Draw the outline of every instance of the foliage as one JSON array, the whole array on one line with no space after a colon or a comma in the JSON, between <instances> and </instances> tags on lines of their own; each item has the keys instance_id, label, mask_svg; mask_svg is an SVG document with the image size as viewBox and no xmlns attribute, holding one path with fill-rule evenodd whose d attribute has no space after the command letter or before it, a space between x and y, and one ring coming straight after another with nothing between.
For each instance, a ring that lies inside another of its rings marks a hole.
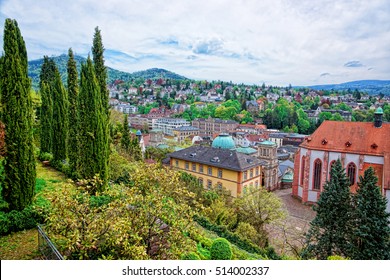
<instances>
[{"instance_id":1,"label":"foliage","mask_svg":"<svg viewBox=\"0 0 390 280\"><path fill-rule=\"evenodd\" d=\"M126 114L125 113L123 120L123 125L122 129L123 129L122 133L121 142L121 147L127 151L131 150L130 149L130 141L131 143L129 127L128 122L128 118Z\"/></svg>"},{"instance_id":2,"label":"foliage","mask_svg":"<svg viewBox=\"0 0 390 280\"><path fill-rule=\"evenodd\" d=\"M67 93L62 83L60 75L57 68L55 66L54 80L51 88L51 92L53 100L53 119L52 123L53 135L53 161L56 166L67 159L68 143L68 128L69 124L68 119L68 100Z\"/></svg>"},{"instance_id":3,"label":"foliage","mask_svg":"<svg viewBox=\"0 0 390 280\"><path fill-rule=\"evenodd\" d=\"M375 170L371 167L364 171L364 176L360 176L357 193L355 199L354 224L353 238L354 242L351 257L353 259L369 260L384 259L390 259L390 233L389 220L390 214L386 212L387 199L381 194L380 187L377 185L378 179L375 175Z\"/></svg>"},{"instance_id":4,"label":"foliage","mask_svg":"<svg viewBox=\"0 0 390 280\"><path fill-rule=\"evenodd\" d=\"M273 193L269 192L264 188L252 187L248 187L245 193L241 197L236 200L237 205L239 214L239 220L244 221L248 223L253 226L261 237L262 240L257 244L261 247L266 247L268 244L268 235L265 229L265 225L279 221L285 218L285 212L282 208L282 203L280 199Z\"/></svg>"},{"instance_id":5,"label":"foliage","mask_svg":"<svg viewBox=\"0 0 390 280\"><path fill-rule=\"evenodd\" d=\"M242 239L246 239L255 244L259 244L261 243L261 239L262 237L251 224L244 222L239 222L239 223L235 231L236 234Z\"/></svg>"},{"instance_id":6,"label":"foliage","mask_svg":"<svg viewBox=\"0 0 390 280\"><path fill-rule=\"evenodd\" d=\"M79 159L79 174L81 178L90 179L98 174L103 183L100 189L105 187L108 179L108 158L105 158L110 154L105 150L108 149L107 141L108 133L104 128L106 125L107 120L101 100L100 90L94 71L91 59L87 59L87 64L82 65L80 84L79 107L80 128L79 135L79 149L80 154Z\"/></svg>"},{"instance_id":7,"label":"foliage","mask_svg":"<svg viewBox=\"0 0 390 280\"><path fill-rule=\"evenodd\" d=\"M186 203L195 196L188 192L180 180L178 173L153 166L146 166L140 165L131 175L132 185L114 185L93 197L87 192L69 185L64 186L62 192L53 196L52 201L52 210L48 218L48 230L51 236L59 246L62 253L69 259L96 259L100 258L113 259L179 259L184 251L191 251L195 244L183 234L191 228L193 211ZM91 201L96 201L98 196L104 196L98 207L91 207Z\"/></svg>"},{"instance_id":8,"label":"foliage","mask_svg":"<svg viewBox=\"0 0 390 280\"><path fill-rule=\"evenodd\" d=\"M210 251L210 258L213 260L230 260L232 257L232 249L230 244L226 239L222 238L218 238L213 241Z\"/></svg>"},{"instance_id":9,"label":"foliage","mask_svg":"<svg viewBox=\"0 0 390 280\"><path fill-rule=\"evenodd\" d=\"M198 254L194 252L190 252L190 253L183 254L181 258L181 260L200 260L200 258Z\"/></svg>"},{"instance_id":10,"label":"foliage","mask_svg":"<svg viewBox=\"0 0 390 280\"><path fill-rule=\"evenodd\" d=\"M79 123L79 107L78 102L79 104L78 96L79 98L78 74L77 70L76 63L72 49L69 49L68 53L69 59L67 65L67 83L69 106L69 134L68 151L68 155L70 167L70 173L69 175L73 178L78 178L79 160L80 153L79 152L79 136L78 138L80 128Z\"/></svg>"},{"instance_id":11,"label":"foliage","mask_svg":"<svg viewBox=\"0 0 390 280\"><path fill-rule=\"evenodd\" d=\"M54 156L50 153L46 152L44 153L40 153L39 156L39 160L44 161L50 161L48 162L52 161L53 157Z\"/></svg>"},{"instance_id":12,"label":"foliage","mask_svg":"<svg viewBox=\"0 0 390 280\"><path fill-rule=\"evenodd\" d=\"M310 228L307 236L306 247L303 253L303 257L307 258L314 257L321 259L328 259L326 258L333 255L348 256L351 249L352 220L353 210L351 202L351 196L349 187L350 183L341 164L341 160L337 160L332 166L330 174L330 180L324 185L324 189L319 198L317 205L314 209L317 213L315 218L310 224Z\"/></svg>"},{"instance_id":13,"label":"foliage","mask_svg":"<svg viewBox=\"0 0 390 280\"><path fill-rule=\"evenodd\" d=\"M4 46L4 55L1 59L0 87L2 110L2 121L5 126L5 138L6 158L4 166L4 179L2 182L2 193L4 200L9 204L9 210L21 210L31 204L34 193L35 178L36 176L34 152L33 139L33 109L30 92L30 82L27 72L27 51L16 20L6 19L5 23L3 40Z\"/></svg>"},{"instance_id":14,"label":"foliage","mask_svg":"<svg viewBox=\"0 0 390 280\"><path fill-rule=\"evenodd\" d=\"M34 228L39 223L43 223L43 218L38 211L36 211L33 207L29 206L20 211L14 210L7 213L3 212L0 212L0 235L6 235L12 232L17 232L22 230Z\"/></svg>"}]
</instances>

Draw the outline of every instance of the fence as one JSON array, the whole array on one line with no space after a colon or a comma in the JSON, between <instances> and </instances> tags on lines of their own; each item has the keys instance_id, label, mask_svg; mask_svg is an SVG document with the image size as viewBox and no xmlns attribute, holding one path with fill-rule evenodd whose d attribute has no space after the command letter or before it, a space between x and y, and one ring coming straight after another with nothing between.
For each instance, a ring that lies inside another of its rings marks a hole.
<instances>
[{"instance_id":1,"label":"fence","mask_svg":"<svg viewBox=\"0 0 390 280\"><path fill-rule=\"evenodd\" d=\"M39 224L38 227L38 248L40 252L41 252L45 259L50 260L64 260L63 256L60 253L50 239L43 230Z\"/></svg>"}]
</instances>

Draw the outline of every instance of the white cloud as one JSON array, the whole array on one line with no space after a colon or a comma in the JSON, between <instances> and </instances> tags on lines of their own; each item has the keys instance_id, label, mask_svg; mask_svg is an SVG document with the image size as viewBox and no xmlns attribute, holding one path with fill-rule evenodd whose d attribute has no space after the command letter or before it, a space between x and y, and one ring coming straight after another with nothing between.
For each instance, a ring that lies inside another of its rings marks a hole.
<instances>
[{"instance_id":1,"label":"white cloud","mask_svg":"<svg viewBox=\"0 0 390 280\"><path fill-rule=\"evenodd\" d=\"M325 78L331 83L362 79L389 79L390 39L390 7L388 0L356 1L307 0L223 1L192 0L188 1L126 0L94 1L90 0L70 1L3 0L0 7L1 33L5 17L15 18L18 22L27 45L30 58L65 53L70 46L78 54L87 54L90 50L95 25L102 30L103 42L107 50L106 59L108 65L131 72L151 67L162 67L191 78L230 80L238 82L259 83L264 82L277 85L305 85L317 82L322 73L332 73ZM343 67L347 62L359 62L363 67Z\"/></svg>"}]
</instances>

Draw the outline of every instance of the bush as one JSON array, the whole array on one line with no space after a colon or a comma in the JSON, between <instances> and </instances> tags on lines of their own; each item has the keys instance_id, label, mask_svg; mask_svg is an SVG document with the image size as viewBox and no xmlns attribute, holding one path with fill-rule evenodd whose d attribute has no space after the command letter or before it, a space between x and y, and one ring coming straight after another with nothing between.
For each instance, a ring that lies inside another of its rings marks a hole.
<instances>
[{"instance_id":1,"label":"bush","mask_svg":"<svg viewBox=\"0 0 390 280\"><path fill-rule=\"evenodd\" d=\"M213 260L231 260L232 256L232 249L230 244L226 239L222 238L219 238L215 239L211 247L210 254L210 258Z\"/></svg>"},{"instance_id":2,"label":"bush","mask_svg":"<svg viewBox=\"0 0 390 280\"><path fill-rule=\"evenodd\" d=\"M22 230L34 228L38 223L42 223L44 219L43 216L31 207L27 207L21 211L12 210L10 213L0 212L0 235L6 235L12 232L17 232Z\"/></svg>"},{"instance_id":3,"label":"bush","mask_svg":"<svg viewBox=\"0 0 390 280\"><path fill-rule=\"evenodd\" d=\"M53 159L53 155L51 153L45 152L44 153L40 153L39 156L39 160L42 161L49 161L49 162Z\"/></svg>"},{"instance_id":4,"label":"bush","mask_svg":"<svg viewBox=\"0 0 390 280\"><path fill-rule=\"evenodd\" d=\"M194 252L190 252L190 253L183 254L181 257L181 260L200 260L200 258L198 254Z\"/></svg>"}]
</instances>

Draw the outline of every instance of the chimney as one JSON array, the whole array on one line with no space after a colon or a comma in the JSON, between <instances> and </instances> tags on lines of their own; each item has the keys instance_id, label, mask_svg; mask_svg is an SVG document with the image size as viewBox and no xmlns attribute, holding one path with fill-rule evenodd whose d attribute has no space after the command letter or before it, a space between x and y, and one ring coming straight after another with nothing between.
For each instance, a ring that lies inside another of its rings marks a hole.
<instances>
[{"instance_id":1,"label":"chimney","mask_svg":"<svg viewBox=\"0 0 390 280\"><path fill-rule=\"evenodd\" d=\"M378 107L375 112L374 115L374 125L376 128L380 128L382 127L383 119L382 121L383 117L383 109L379 107Z\"/></svg>"}]
</instances>

